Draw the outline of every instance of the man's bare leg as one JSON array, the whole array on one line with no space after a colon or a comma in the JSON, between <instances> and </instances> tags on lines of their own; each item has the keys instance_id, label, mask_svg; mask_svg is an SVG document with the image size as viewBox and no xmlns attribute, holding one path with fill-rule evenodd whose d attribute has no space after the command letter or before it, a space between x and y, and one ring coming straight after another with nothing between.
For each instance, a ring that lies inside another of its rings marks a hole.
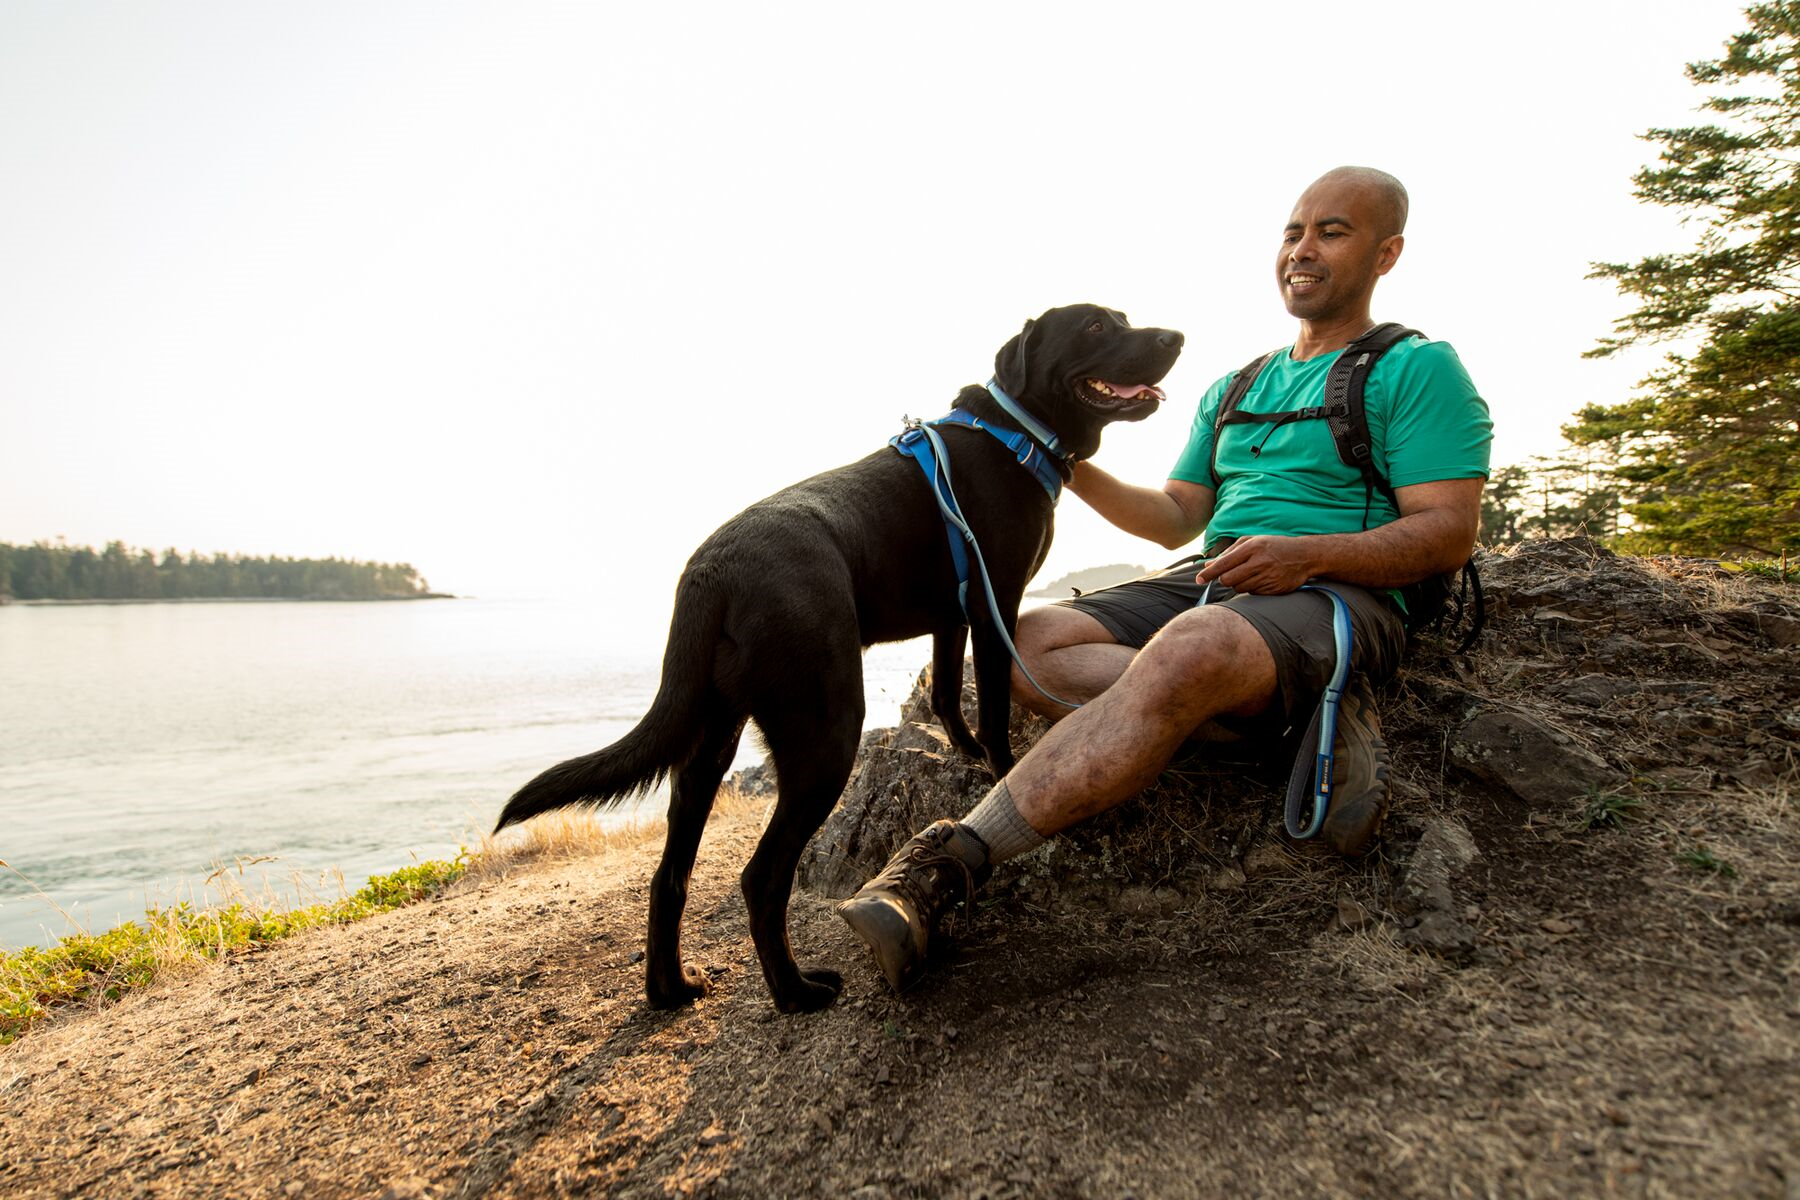
<instances>
[{"instance_id":1,"label":"man's bare leg","mask_svg":"<svg viewBox=\"0 0 1800 1200\"><path fill-rule=\"evenodd\" d=\"M1183 742L1206 721L1223 714L1250 715L1263 711L1277 694L1275 661L1264 639L1248 621L1226 607L1206 607L1180 614L1134 656L1115 682L1053 727L1015 766L1003 782L1019 812L1034 831L1046 837L1128 799L1152 783Z\"/></svg>"},{"instance_id":2,"label":"man's bare leg","mask_svg":"<svg viewBox=\"0 0 1800 1200\"><path fill-rule=\"evenodd\" d=\"M900 849L881 872L835 909L871 949L890 983L899 991L919 976L940 914L968 898L993 866L1028 851L1071 824L1117 805L1151 783L1191 732L1217 715L1259 713L1276 696L1276 666L1266 643L1247 620L1225 607L1208 607L1180 613L1130 661L1114 683L1055 725L961 821L941 820L923 830Z\"/></svg>"},{"instance_id":3,"label":"man's bare leg","mask_svg":"<svg viewBox=\"0 0 1800 1200\"><path fill-rule=\"evenodd\" d=\"M1060 697L1084 705L1118 680L1138 652L1115 641L1111 632L1091 614L1061 605L1048 605L1021 613L1014 641L1022 659L1039 685ZM1012 671L1013 700L1030 710L1055 722L1075 710L1050 700L1029 681L1015 664Z\"/></svg>"}]
</instances>

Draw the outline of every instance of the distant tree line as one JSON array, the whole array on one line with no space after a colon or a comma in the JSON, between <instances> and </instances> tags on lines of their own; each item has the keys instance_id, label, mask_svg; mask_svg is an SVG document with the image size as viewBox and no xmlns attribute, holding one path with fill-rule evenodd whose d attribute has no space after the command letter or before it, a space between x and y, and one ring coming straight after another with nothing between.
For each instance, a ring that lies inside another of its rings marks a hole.
<instances>
[{"instance_id":1,"label":"distant tree line","mask_svg":"<svg viewBox=\"0 0 1800 1200\"><path fill-rule=\"evenodd\" d=\"M1533 457L1525 462L1493 469L1482 496L1480 541L1489 546L1507 546L1529 538L1586 535L1627 549L1634 525L1626 510L1628 495L1616 473L1618 457L1603 447L1570 445L1561 455Z\"/></svg>"},{"instance_id":2,"label":"distant tree line","mask_svg":"<svg viewBox=\"0 0 1800 1200\"><path fill-rule=\"evenodd\" d=\"M412 565L362 562L335 558L307 559L216 554L210 556L167 549L159 555L112 540L99 552L91 547L39 541L29 545L0 544L0 595L20 600L131 600L237 598L364 600L416 597L428 594L429 586Z\"/></svg>"}]
</instances>

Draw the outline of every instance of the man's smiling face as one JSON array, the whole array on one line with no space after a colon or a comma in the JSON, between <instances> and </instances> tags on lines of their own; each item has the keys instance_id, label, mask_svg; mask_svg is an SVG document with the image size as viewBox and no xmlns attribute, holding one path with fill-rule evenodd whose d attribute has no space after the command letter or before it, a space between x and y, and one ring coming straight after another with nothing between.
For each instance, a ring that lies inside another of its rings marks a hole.
<instances>
[{"instance_id":1,"label":"man's smiling face","mask_svg":"<svg viewBox=\"0 0 1800 1200\"><path fill-rule=\"evenodd\" d=\"M1398 256L1403 239L1391 229L1393 223L1379 193L1354 180L1328 176L1314 184L1300 198L1284 231L1276 274L1288 313L1304 321L1327 321L1367 305L1377 279L1389 269Z\"/></svg>"}]
</instances>

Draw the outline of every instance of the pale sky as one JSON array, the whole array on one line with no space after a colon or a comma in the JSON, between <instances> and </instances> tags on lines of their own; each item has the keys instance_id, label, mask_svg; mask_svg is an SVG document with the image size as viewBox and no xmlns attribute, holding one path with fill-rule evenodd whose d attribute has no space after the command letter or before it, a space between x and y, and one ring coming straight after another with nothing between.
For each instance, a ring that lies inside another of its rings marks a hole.
<instances>
[{"instance_id":1,"label":"pale sky","mask_svg":"<svg viewBox=\"0 0 1800 1200\"><path fill-rule=\"evenodd\" d=\"M1132 481L1161 483L1209 381L1293 336L1273 281L1279 231L1304 184L1335 164L1372 164L1400 176L1413 196L1405 254L1376 295L1376 318L1403 320L1455 345L1497 418L1496 465L1556 448L1558 427L1580 403L1621 401L1658 353L1601 363L1579 358L1628 306L1586 264L1684 247L1694 231L1632 199L1630 175L1655 155L1642 130L1699 120L1683 64L1712 56L1744 25L1740 5L1706 0L1459 5L1449 3L842 5L6 2L0 20L0 537L412 561L441 589L488 595L547 595L620 588L658 615L691 548L746 502L882 447L905 415L938 416L1025 319L1052 305L1091 300L1188 335L1161 413L1108 434L1097 462ZM1070 496L1045 575L1117 559L1161 564L1170 553L1112 530Z\"/></svg>"}]
</instances>

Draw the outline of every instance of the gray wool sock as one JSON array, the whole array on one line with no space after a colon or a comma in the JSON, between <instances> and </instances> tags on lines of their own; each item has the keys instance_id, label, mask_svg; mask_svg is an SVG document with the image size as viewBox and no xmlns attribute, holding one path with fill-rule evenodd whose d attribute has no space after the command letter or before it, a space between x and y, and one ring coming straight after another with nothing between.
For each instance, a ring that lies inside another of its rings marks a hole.
<instances>
[{"instance_id":1,"label":"gray wool sock","mask_svg":"<svg viewBox=\"0 0 1800 1200\"><path fill-rule=\"evenodd\" d=\"M958 823L977 835L989 849L988 865L996 865L1029 852L1048 840L1032 828L1020 813L1006 785L1003 780Z\"/></svg>"}]
</instances>

